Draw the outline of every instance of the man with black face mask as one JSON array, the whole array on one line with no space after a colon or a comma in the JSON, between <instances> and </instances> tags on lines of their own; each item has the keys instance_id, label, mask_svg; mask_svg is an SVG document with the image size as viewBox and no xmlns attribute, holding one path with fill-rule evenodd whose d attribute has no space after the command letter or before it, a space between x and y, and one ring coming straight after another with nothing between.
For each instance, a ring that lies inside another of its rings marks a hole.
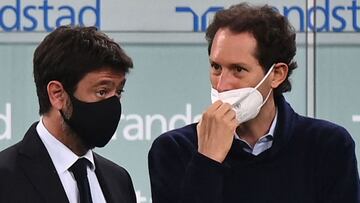
<instances>
[{"instance_id":1,"label":"man with black face mask","mask_svg":"<svg viewBox=\"0 0 360 203\"><path fill-rule=\"evenodd\" d=\"M34 66L34 76L40 108L41 120L32 125L25 135L22 141L0 153L0 202L43 202L54 203L58 202L83 203L121 202L128 203L136 203L136 198L131 178L125 169L93 152L93 147L103 147L109 142L117 127L121 114L121 106L120 99L126 80L125 76L133 65L132 61L116 43L94 27L79 27L61 26L48 35L35 50L33 62Z\"/></svg>"}]
</instances>

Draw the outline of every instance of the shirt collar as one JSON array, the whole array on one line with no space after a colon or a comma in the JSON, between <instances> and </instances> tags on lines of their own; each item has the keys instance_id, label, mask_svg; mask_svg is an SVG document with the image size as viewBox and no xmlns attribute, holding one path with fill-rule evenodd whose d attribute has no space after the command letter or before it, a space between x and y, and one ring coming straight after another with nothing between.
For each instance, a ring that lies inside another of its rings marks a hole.
<instances>
[{"instance_id":1,"label":"shirt collar","mask_svg":"<svg viewBox=\"0 0 360 203\"><path fill-rule=\"evenodd\" d=\"M40 138L44 144L59 175L60 174L66 172L79 158L84 157L89 160L91 164L90 168L93 172L95 170L95 166L94 161L93 154L91 150L88 150L85 155L84 155L80 157L78 156L74 153L66 146L61 142L58 140L47 130L42 121L42 117L41 116L39 123L37 124L36 129L38 133Z\"/></svg>"},{"instance_id":2,"label":"shirt collar","mask_svg":"<svg viewBox=\"0 0 360 203\"><path fill-rule=\"evenodd\" d=\"M272 122L271 126L269 130L265 135L269 135L273 137L274 137L275 127L276 127L278 114L277 107L276 109L275 116Z\"/></svg>"}]
</instances>

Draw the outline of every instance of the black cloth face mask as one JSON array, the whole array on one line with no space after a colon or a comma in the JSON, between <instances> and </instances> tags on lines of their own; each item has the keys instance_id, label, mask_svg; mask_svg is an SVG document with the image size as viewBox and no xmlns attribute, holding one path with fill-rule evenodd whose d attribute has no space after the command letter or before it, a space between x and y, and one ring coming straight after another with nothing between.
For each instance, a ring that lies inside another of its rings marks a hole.
<instances>
[{"instance_id":1,"label":"black cloth face mask","mask_svg":"<svg viewBox=\"0 0 360 203\"><path fill-rule=\"evenodd\" d=\"M117 128L121 115L121 104L119 98L115 96L96 102L92 102L90 103L81 101L74 97L75 96L70 95L70 99L72 104L72 113L70 118L66 118L61 109L60 112L64 120L70 127L80 138L86 146L90 149L97 147L103 147L109 142L111 138L114 134Z\"/></svg>"}]
</instances>

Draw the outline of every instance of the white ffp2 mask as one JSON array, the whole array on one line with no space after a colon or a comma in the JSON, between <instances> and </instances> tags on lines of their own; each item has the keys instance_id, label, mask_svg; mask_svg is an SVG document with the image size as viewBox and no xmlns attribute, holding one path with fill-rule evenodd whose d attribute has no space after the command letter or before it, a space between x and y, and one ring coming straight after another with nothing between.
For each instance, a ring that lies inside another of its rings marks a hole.
<instances>
[{"instance_id":1,"label":"white ffp2 mask","mask_svg":"<svg viewBox=\"0 0 360 203\"><path fill-rule=\"evenodd\" d=\"M269 75L272 71L275 65L274 63L261 81L254 87L250 87L231 90L219 93L216 89L212 88L211 91L211 99L213 104L216 100L220 100L225 103L228 103L233 106L233 108L236 113L236 118L239 124L251 120L257 116L262 106L265 104L271 93L272 89L271 88L269 92L265 99L263 99L262 95L257 89L264 81Z\"/></svg>"}]
</instances>

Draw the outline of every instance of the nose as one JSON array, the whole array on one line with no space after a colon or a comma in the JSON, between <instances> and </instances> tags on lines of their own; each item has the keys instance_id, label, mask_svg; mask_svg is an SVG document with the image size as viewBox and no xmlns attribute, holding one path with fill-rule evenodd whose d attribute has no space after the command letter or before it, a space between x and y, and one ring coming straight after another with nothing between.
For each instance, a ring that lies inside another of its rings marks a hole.
<instances>
[{"instance_id":1,"label":"nose","mask_svg":"<svg viewBox=\"0 0 360 203\"><path fill-rule=\"evenodd\" d=\"M115 96L119 98L121 98L121 93L119 93L115 90L111 91L111 92L108 97L112 97Z\"/></svg>"},{"instance_id":2,"label":"nose","mask_svg":"<svg viewBox=\"0 0 360 203\"><path fill-rule=\"evenodd\" d=\"M217 85L216 83L216 88L218 92L222 92L230 90L234 88L232 84L232 81L233 79L230 71L227 71L226 69L222 71L222 73L218 76Z\"/></svg>"}]
</instances>

